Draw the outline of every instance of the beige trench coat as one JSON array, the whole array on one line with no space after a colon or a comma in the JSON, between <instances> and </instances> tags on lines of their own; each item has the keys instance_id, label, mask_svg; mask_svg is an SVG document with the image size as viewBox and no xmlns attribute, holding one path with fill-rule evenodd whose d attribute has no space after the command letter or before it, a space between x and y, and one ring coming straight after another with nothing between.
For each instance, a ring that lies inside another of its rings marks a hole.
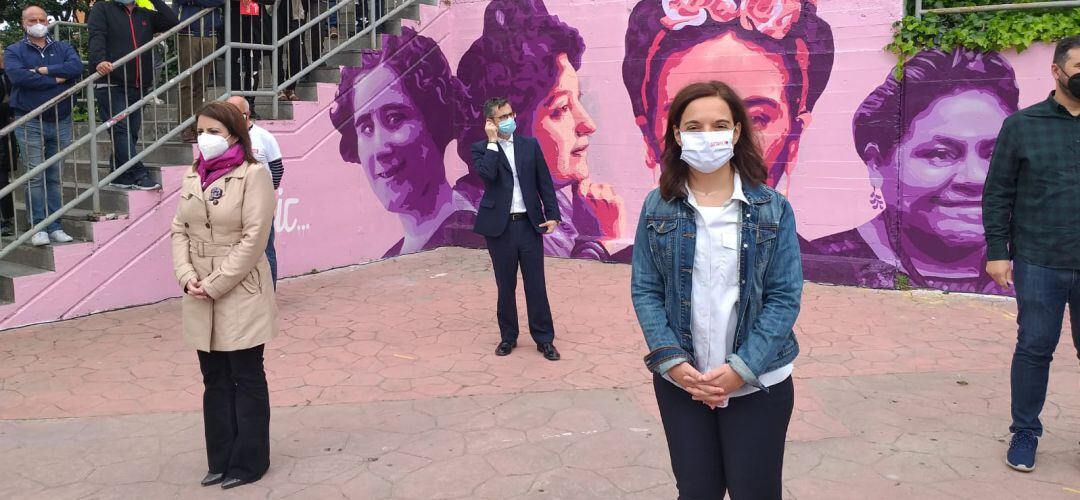
<instances>
[{"instance_id":1,"label":"beige trench coat","mask_svg":"<svg viewBox=\"0 0 1080 500\"><path fill-rule=\"evenodd\" d=\"M269 264L265 253L276 205L271 175L267 168L258 163L246 163L214 182L205 192L201 189L200 178L194 168L185 176L176 215L172 224L172 250L175 275L182 289L191 278L199 279L211 300L197 299L185 293L182 300L183 330L186 342L200 351L234 351L258 346L271 340L278 333L276 303ZM220 196L215 202L209 198L220 188Z\"/></svg>"}]
</instances>

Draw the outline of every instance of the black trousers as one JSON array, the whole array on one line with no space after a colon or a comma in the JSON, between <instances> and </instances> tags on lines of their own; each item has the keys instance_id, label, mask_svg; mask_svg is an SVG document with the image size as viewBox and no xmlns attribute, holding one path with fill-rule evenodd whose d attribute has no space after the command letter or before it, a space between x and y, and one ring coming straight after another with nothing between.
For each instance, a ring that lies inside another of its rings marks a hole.
<instances>
[{"instance_id":1,"label":"black trousers","mask_svg":"<svg viewBox=\"0 0 1080 500\"><path fill-rule=\"evenodd\" d=\"M262 60L269 53L262 51L243 49L233 49L231 55L231 81L227 83L232 91L245 91L258 90L260 83L260 75ZM239 10L239 2L235 1L229 6L235 10L231 14L231 39L235 42L253 43L260 44L265 43L263 35L263 26L265 14L254 16L240 15ZM254 109L255 97L247 96L248 104ZM260 10L270 7L259 5Z\"/></svg>"},{"instance_id":2,"label":"black trousers","mask_svg":"<svg viewBox=\"0 0 1080 500\"><path fill-rule=\"evenodd\" d=\"M269 438L270 411L268 389L263 363L264 345L237 351L197 351L204 383L203 411L209 473L223 473L228 477L253 481L259 479L269 468L270 443Z\"/></svg>"},{"instance_id":3,"label":"black trousers","mask_svg":"<svg viewBox=\"0 0 1080 500\"><path fill-rule=\"evenodd\" d=\"M666 436L680 500L723 499L726 491L733 500L749 499L765 500L782 498L782 470L786 435L794 404L794 391L791 377L771 387L768 393L761 391L745 396L730 399L728 407L711 410L702 403L692 399L690 394L659 376L654 376L654 387Z\"/></svg>"},{"instance_id":4,"label":"black trousers","mask_svg":"<svg viewBox=\"0 0 1080 500\"><path fill-rule=\"evenodd\" d=\"M554 339L554 328L546 288L544 266L543 236L536 231L529 220L524 219L509 222L503 234L497 237L485 237L492 262L498 290L497 316L502 341L513 342L517 340L519 329L516 298L517 280L519 267L524 284L530 333L536 343L551 343Z\"/></svg>"}]
</instances>

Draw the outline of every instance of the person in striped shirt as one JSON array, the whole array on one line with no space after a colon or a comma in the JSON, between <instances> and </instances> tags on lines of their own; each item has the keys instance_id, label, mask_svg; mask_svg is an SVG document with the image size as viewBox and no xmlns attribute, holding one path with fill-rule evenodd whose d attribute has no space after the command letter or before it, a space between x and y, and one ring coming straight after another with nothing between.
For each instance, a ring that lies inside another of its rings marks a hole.
<instances>
[{"instance_id":1,"label":"person in striped shirt","mask_svg":"<svg viewBox=\"0 0 1080 500\"><path fill-rule=\"evenodd\" d=\"M247 122L252 144L252 152L256 160L267 167L272 175L274 191L278 191L284 171L281 152L278 142L271 133L253 122L250 115L250 107L246 98L239 96L233 96L226 101L239 109ZM278 276L275 243L274 228L272 227L267 245L266 252L270 264L272 279L276 288L276 282Z\"/></svg>"}]
</instances>

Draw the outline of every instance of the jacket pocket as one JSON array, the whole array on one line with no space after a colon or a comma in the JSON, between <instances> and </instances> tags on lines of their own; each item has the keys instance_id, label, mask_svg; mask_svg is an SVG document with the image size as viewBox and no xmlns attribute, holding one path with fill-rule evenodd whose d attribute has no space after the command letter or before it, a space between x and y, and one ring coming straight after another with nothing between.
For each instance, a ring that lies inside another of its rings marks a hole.
<instances>
[{"instance_id":1,"label":"jacket pocket","mask_svg":"<svg viewBox=\"0 0 1080 500\"><path fill-rule=\"evenodd\" d=\"M261 294L261 275L258 267L254 267L242 281L241 284L246 291L252 294Z\"/></svg>"},{"instance_id":2,"label":"jacket pocket","mask_svg":"<svg viewBox=\"0 0 1080 500\"><path fill-rule=\"evenodd\" d=\"M656 264L662 273L666 275L674 266L674 248L677 243L679 219L673 218L649 218L646 222L649 238L649 243Z\"/></svg>"}]
</instances>

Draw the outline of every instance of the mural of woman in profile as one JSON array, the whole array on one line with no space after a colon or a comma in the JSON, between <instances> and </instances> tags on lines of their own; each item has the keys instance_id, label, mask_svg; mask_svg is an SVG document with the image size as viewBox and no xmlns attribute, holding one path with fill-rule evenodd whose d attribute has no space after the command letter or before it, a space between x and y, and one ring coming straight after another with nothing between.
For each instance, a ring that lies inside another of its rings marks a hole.
<instances>
[{"instance_id":1,"label":"mural of woman in profile","mask_svg":"<svg viewBox=\"0 0 1080 500\"><path fill-rule=\"evenodd\" d=\"M379 52L362 54L359 67L342 67L335 108L330 113L332 123L341 135L339 150L344 161L361 165L377 198L388 211L398 214L404 230L404 237L385 253L384 257L426 250L449 244L473 247L483 246L483 238L471 232L475 211L469 202L453 191L446 177L444 150L454 138L454 118L457 98L462 94L460 82L452 75L448 62L435 41L404 27L402 35L385 37L384 48Z\"/></svg>"},{"instance_id":2,"label":"mural of woman in profile","mask_svg":"<svg viewBox=\"0 0 1080 500\"><path fill-rule=\"evenodd\" d=\"M714 79L731 83L743 98L756 128L760 133L760 145L769 171L768 184L786 194L802 133L809 125L813 108L829 80L835 55L831 27L817 15L817 0L641 0L632 10L626 35L623 80L646 145L648 166L655 169L660 163L667 111L676 92L690 83Z\"/></svg>"},{"instance_id":3,"label":"mural of woman in profile","mask_svg":"<svg viewBox=\"0 0 1080 500\"><path fill-rule=\"evenodd\" d=\"M1013 69L1001 55L960 50L948 52L933 50L920 53L907 62L902 84L892 74L867 97L855 114L852 125L856 148L868 168L873 189L869 203L884 210L877 217L856 228L813 241L811 251L824 256L806 258L806 279L892 288L896 271L909 275L911 285L963 292L1003 293L985 273L985 247L981 209L982 192L997 134L1005 118L1017 111L1019 92Z\"/></svg>"},{"instance_id":4,"label":"mural of woman in profile","mask_svg":"<svg viewBox=\"0 0 1080 500\"><path fill-rule=\"evenodd\" d=\"M464 108L468 119L458 143L459 153L466 163L472 163L469 145L485 139L482 102L497 95L508 98L517 114L518 130L538 139L555 186L563 221L554 233L544 237L545 254L554 256L611 260L605 242L618 237L622 222L622 200L607 186L591 182L587 156L591 137L597 127L582 103L578 72L586 45L578 31L551 15L541 0L492 0L485 10L484 31L463 56L458 66L458 74L471 99ZM457 182L456 188L476 202L482 194L483 184L474 171Z\"/></svg>"}]
</instances>

